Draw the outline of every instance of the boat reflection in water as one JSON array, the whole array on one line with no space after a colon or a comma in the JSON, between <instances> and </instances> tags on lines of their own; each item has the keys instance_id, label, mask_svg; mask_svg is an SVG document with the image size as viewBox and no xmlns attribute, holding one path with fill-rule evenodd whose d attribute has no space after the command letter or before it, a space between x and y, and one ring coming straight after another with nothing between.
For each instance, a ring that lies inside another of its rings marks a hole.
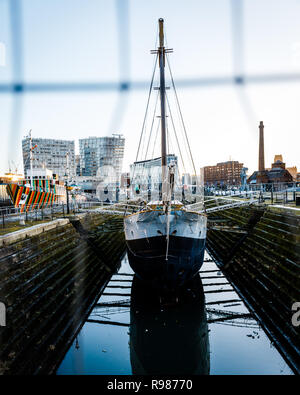
<instances>
[{"instance_id":1,"label":"boat reflection in water","mask_svg":"<svg viewBox=\"0 0 300 395\"><path fill-rule=\"evenodd\" d=\"M134 275L131 293L130 328L130 357L133 374L168 375L202 375L209 374L210 366L208 329L206 315L204 294L200 276L198 275L189 282L185 288L180 290L173 299L162 297L157 290L151 288Z\"/></svg>"}]
</instances>

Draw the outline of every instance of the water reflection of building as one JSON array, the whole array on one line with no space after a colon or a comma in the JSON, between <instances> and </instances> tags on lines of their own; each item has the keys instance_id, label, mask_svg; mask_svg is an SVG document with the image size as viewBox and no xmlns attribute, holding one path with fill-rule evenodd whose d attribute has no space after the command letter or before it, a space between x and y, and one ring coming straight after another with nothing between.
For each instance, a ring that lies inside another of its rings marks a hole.
<instances>
[{"instance_id":1,"label":"water reflection of building","mask_svg":"<svg viewBox=\"0 0 300 395\"><path fill-rule=\"evenodd\" d=\"M209 374L210 366L208 329L206 315L204 295L201 280L198 275L188 287L181 291L176 304L169 306L161 306L159 294L158 296L135 276L132 285L130 319L130 357L133 374L153 374L168 375L174 374L181 375L194 374L198 375Z\"/></svg>"}]
</instances>

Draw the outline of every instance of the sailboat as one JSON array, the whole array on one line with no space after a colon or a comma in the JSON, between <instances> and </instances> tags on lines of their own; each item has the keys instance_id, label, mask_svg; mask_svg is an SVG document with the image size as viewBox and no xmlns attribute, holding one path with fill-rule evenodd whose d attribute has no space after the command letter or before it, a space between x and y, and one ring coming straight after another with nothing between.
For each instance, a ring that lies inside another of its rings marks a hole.
<instances>
[{"instance_id":1,"label":"sailboat","mask_svg":"<svg viewBox=\"0 0 300 395\"><path fill-rule=\"evenodd\" d=\"M154 160L160 159L161 173L160 200L150 201L142 207L138 211L125 216L124 221L125 236L129 262L136 275L153 286L168 290L172 290L183 286L197 274L203 262L205 247L207 220L205 213L189 210L183 195L182 200L174 200L174 185L175 165L174 161L170 161L167 152L166 119L166 97L165 74L166 55L170 50L166 49L164 43L164 21L161 17L158 22L159 26L159 47L151 53L157 53L157 59L159 63L159 85L160 107L161 145L161 157Z\"/></svg>"}]
</instances>

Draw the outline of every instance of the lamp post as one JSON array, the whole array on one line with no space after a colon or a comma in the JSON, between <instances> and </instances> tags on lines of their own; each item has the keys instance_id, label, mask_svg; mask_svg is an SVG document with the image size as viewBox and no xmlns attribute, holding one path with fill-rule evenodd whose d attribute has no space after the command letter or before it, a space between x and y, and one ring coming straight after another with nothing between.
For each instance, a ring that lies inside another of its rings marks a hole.
<instances>
[{"instance_id":1,"label":"lamp post","mask_svg":"<svg viewBox=\"0 0 300 395\"><path fill-rule=\"evenodd\" d=\"M67 214L71 213L70 212L69 207L69 196L68 189L68 185L67 176L65 182L66 191L66 195L67 209Z\"/></svg>"},{"instance_id":2,"label":"lamp post","mask_svg":"<svg viewBox=\"0 0 300 395\"><path fill-rule=\"evenodd\" d=\"M69 201L68 184L68 169L69 159L68 161L69 157L69 153L67 151L66 158L67 164L66 168L65 179L66 195L67 209L67 214L71 213L70 212L69 207Z\"/></svg>"}]
</instances>

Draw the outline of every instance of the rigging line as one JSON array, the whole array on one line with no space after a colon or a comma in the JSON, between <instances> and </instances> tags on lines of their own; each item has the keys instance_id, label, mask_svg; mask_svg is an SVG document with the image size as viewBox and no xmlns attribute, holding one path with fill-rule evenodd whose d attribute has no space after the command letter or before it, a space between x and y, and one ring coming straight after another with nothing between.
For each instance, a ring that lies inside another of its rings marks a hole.
<instances>
[{"instance_id":1,"label":"rigging line","mask_svg":"<svg viewBox=\"0 0 300 395\"><path fill-rule=\"evenodd\" d=\"M186 154L187 162L188 166L193 166L192 161L190 157L188 146L184 132L182 123L180 120L180 116L179 109L177 104L176 102L176 107L177 115L179 122L180 128L179 126L180 136L182 136L182 146L183 158L184 158ZM188 173L190 172L188 171L187 171Z\"/></svg>"},{"instance_id":2,"label":"rigging line","mask_svg":"<svg viewBox=\"0 0 300 395\"><path fill-rule=\"evenodd\" d=\"M174 90L176 100L180 115L181 120L185 134L186 139L188 146L191 159L195 174L196 176L196 170L192 154L189 142L187 135L186 129L182 114L180 106L174 81L172 73L170 66L168 55L166 55L168 67L170 73L172 85Z\"/></svg>"},{"instance_id":3,"label":"rigging line","mask_svg":"<svg viewBox=\"0 0 300 395\"><path fill-rule=\"evenodd\" d=\"M192 166L192 162L189 153L189 151L186 139L184 133L182 122L180 120L180 115L178 105L178 103L176 103L177 116L179 121L179 125L180 137L180 139L182 134L182 144L179 144L179 132L178 135L177 133L178 137L176 136L178 140L178 146L181 146L181 151L182 155L181 156L181 160L183 164L184 167L186 167L184 163L185 154L188 160L188 167L191 163ZM174 119L175 119L173 116L174 129L175 131L175 123ZM171 107L170 100L169 102L169 107Z\"/></svg>"},{"instance_id":4,"label":"rigging line","mask_svg":"<svg viewBox=\"0 0 300 395\"><path fill-rule=\"evenodd\" d=\"M178 161L176 164L177 164L177 172L175 169L174 178L174 185L173 192L175 197L175 193L176 189L175 187L179 187L179 185L182 186L179 183L180 174L178 165ZM173 151L175 154L175 149L173 145L172 139L170 137L170 142L171 152Z\"/></svg>"},{"instance_id":5,"label":"rigging line","mask_svg":"<svg viewBox=\"0 0 300 395\"><path fill-rule=\"evenodd\" d=\"M137 163L140 147L144 131L145 124L148 111L149 104L154 80L157 62L158 56L158 54L157 54L155 59L153 71L150 85L148 97L147 101L146 110L143 122L141 134L139 142L138 149L136 157L136 161ZM132 179L134 179L135 167L134 165L133 175Z\"/></svg>"},{"instance_id":6,"label":"rigging line","mask_svg":"<svg viewBox=\"0 0 300 395\"><path fill-rule=\"evenodd\" d=\"M147 130L146 132L147 127L146 125L148 112L148 108L145 115L146 118L143 127L143 137L141 137L141 139L139 151L137 156L140 156L141 160L145 157L143 155L145 144L146 144L146 140ZM140 193L141 193L140 197L142 197L142 193L141 192L145 189L145 185L143 185L142 180L143 180L145 175L146 167L144 166L139 173L136 181L140 186ZM134 167L133 175L132 179L134 179L134 175L136 174L136 167ZM157 43L158 37L158 27L157 30L157 34L155 48ZM158 54L156 59L155 57L154 63L152 64L155 64L158 58ZM157 102L157 98L156 100L154 114L155 114ZM155 80L155 74L153 77L152 86ZM149 109L150 102L148 102L148 107ZM148 144L147 146L147 151L148 149ZM146 154L147 156L147 152L146 150Z\"/></svg>"},{"instance_id":7,"label":"rigging line","mask_svg":"<svg viewBox=\"0 0 300 395\"><path fill-rule=\"evenodd\" d=\"M139 156L139 161L142 161L144 158L143 154L145 145L145 141L148 127L148 114L147 117L145 124L144 132L142 140L141 145Z\"/></svg>"},{"instance_id":8,"label":"rigging line","mask_svg":"<svg viewBox=\"0 0 300 395\"><path fill-rule=\"evenodd\" d=\"M184 162L180 146L178 138L176 131L174 122L172 114L170 107L168 96L166 93L167 105L168 107L171 120L174 131L175 136L177 144L179 150L180 156L183 166L184 172L186 173L185 165Z\"/></svg>"},{"instance_id":9,"label":"rigging line","mask_svg":"<svg viewBox=\"0 0 300 395\"><path fill-rule=\"evenodd\" d=\"M171 124L170 127L168 129L169 136L168 139L169 137L169 142L170 154L174 154L177 158L176 151L175 147L173 143L172 135Z\"/></svg>"},{"instance_id":10,"label":"rigging line","mask_svg":"<svg viewBox=\"0 0 300 395\"><path fill-rule=\"evenodd\" d=\"M158 123L157 127L156 134L153 147L152 156L153 157L154 157L154 153L157 139L158 135L158 133L160 125L161 120L162 119L158 118Z\"/></svg>"},{"instance_id":11,"label":"rigging line","mask_svg":"<svg viewBox=\"0 0 300 395\"><path fill-rule=\"evenodd\" d=\"M152 99L150 99L149 107L148 112L145 123L144 127L143 138L142 138L140 150L139 155L139 161L144 160L144 154L143 154L145 149L146 139L147 134L148 130L148 126L149 120L148 121L150 109Z\"/></svg>"},{"instance_id":12,"label":"rigging line","mask_svg":"<svg viewBox=\"0 0 300 395\"><path fill-rule=\"evenodd\" d=\"M155 48L157 48L158 39L159 35L159 28L157 24L156 36L154 49ZM142 141L142 148L141 152L142 154L144 150L145 141L146 137L146 133L144 129L144 138ZM155 70L157 59L158 61L158 53L153 62L153 66ZM145 130L146 128L146 120L145 123L144 128ZM155 78L155 76L154 75L153 78L153 82ZM143 155L141 154L141 158L143 158ZM146 110L146 114L147 116L147 112Z\"/></svg>"},{"instance_id":13,"label":"rigging line","mask_svg":"<svg viewBox=\"0 0 300 395\"><path fill-rule=\"evenodd\" d=\"M168 153L170 156L172 152L175 156L176 156L174 147L172 142L171 133L169 126L168 119L166 123L167 137L167 141Z\"/></svg>"},{"instance_id":14,"label":"rigging line","mask_svg":"<svg viewBox=\"0 0 300 395\"><path fill-rule=\"evenodd\" d=\"M141 147L142 145L141 152L141 156L140 154L141 160L145 157L143 155L145 143L146 137L146 132L147 126L146 124L147 118L146 118L144 128L144 135L141 142ZM156 37L155 44L155 49L157 46L159 34L159 28L157 25ZM158 53L153 62L153 65L154 69L156 65L156 61L157 61L159 57ZM154 75L153 80L154 82L155 77ZM147 113L148 109L146 112L146 116L147 116ZM148 106L150 104L149 102Z\"/></svg>"},{"instance_id":15,"label":"rigging line","mask_svg":"<svg viewBox=\"0 0 300 395\"><path fill-rule=\"evenodd\" d=\"M156 34L155 47L156 49L157 47L159 33L159 25L157 24Z\"/></svg>"},{"instance_id":16,"label":"rigging line","mask_svg":"<svg viewBox=\"0 0 300 395\"><path fill-rule=\"evenodd\" d=\"M168 133L168 146L170 150L170 154L172 151L175 155L175 150L173 144L171 136L171 133L169 131L170 129L169 128L167 129ZM178 183L177 177L174 174L174 186L178 187L179 184ZM178 167L177 165L177 170L179 174L179 172Z\"/></svg>"},{"instance_id":17,"label":"rigging line","mask_svg":"<svg viewBox=\"0 0 300 395\"><path fill-rule=\"evenodd\" d=\"M168 122L166 118L166 132L167 148L167 157L170 153L170 149L169 140L169 133Z\"/></svg>"},{"instance_id":18,"label":"rigging line","mask_svg":"<svg viewBox=\"0 0 300 395\"><path fill-rule=\"evenodd\" d=\"M145 159L147 159L147 156L150 142L152 134L154 122L155 121L155 117L157 105L159 95L160 91L158 89L158 91L156 99L154 111L153 115L152 122L150 130L150 133L147 146L145 155Z\"/></svg>"},{"instance_id":19,"label":"rigging line","mask_svg":"<svg viewBox=\"0 0 300 395\"><path fill-rule=\"evenodd\" d=\"M148 153L151 141L151 136L153 132L153 128L155 121L156 117L155 116L158 99L160 93L158 90L156 101L154 114L152 122L150 134L148 142L146 154L145 159L146 161ZM158 118L158 123L156 131L154 143L153 148L153 152L151 157L149 158L152 159L154 158L154 151L156 144L158 134L160 123L160 118ZM150 171L151 173L151 168L149 169L144 166L140 175L140 176L144 181L146 173ZM148 191L148 179L147 179L143 188Z\"/></svg>"},{"instance_id":20,"label":"rigging line","mask_svg":"<svg viewBox=\"0 0 300 395\"><path fill-rule=\"evenodd\" d=\"M154 125L155 120L155 116L157 107L158 99L160 92L159 90L158 90L156 99L155 104L152 121L150 131L150 133L146 149L145 155L140 156L146 160L147 158L148 152ZM143 181L145 178L145 176L148 170L147 171L146 166L144 166L140 175ZM143 190L148 189L148 179L144 186L143 184ZM145 149L142 149L142 153L144 150ZM145 132L145 136L146 138L146 134ZM144 138L144 142L145 144L145 140ZM143 146L144 148L144 143ZM147 189L146 187L147 185Z\"/></svg>"}]
</instances>

